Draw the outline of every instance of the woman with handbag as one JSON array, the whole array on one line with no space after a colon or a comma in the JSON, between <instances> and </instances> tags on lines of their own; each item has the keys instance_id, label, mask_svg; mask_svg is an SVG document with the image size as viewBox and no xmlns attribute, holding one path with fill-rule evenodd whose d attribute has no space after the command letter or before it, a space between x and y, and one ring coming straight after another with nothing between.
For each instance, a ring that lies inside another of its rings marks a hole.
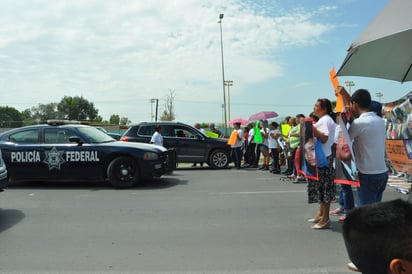
<instances>
[{"instance_id":1,"label":"woman with handbag","mask_svg":"<svg viewBox=\"0 0 412 274\"><path fill-rule=\"evenodd\" d=\"M321 141L321 148L320 153L316 152L316 157L318 160L318 182L310 179L308 182L308 203L319 203L319 209L313 218L312 218L307 221L316 224L311 227L314 229L324 229L330 227L330 221L329 217L330 205L333 199L335 199L336 189L334 181L334 173L332 151L332 146L334 142L335 128L336 126L334 120L335 115L332 111L332 107L331 103L328 99L324 98L322 99L318 99L314 107L314 113L319 119L313 126L313 133L319 143ZM327 161L321 166L319 160L326 157Z\"/></svg>"}]
</instances>

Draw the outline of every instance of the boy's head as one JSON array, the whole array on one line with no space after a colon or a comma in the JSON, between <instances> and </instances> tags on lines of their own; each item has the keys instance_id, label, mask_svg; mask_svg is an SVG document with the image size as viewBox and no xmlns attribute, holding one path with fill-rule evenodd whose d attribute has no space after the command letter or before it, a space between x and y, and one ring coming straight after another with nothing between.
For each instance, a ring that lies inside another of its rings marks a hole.
<instances>
[{"instance_id":1,"label":"boy's head","mask_svg":"<svg viewBox=\"0 0 412 274\"><path fill-rule=\"evenodd\" d=\"M412 205L405 201L399 199L396 200L368 205L353 209L347 215L343 225L343 236L348 254L351 260L362 273L367 274L412 273Z\"/></svg>"}]
</instances>

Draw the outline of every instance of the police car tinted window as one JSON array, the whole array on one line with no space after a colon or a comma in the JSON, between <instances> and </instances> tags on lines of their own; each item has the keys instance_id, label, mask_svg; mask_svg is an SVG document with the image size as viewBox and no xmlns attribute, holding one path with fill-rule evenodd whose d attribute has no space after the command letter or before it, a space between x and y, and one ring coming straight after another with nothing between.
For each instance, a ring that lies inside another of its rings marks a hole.
<instances>
[{"instance_id":1,"label":"police car tinted window","mask_svg":"<svg viewBox=\"0 0 412 274\"><path fill-rule=\"evenodd\" d=\"M23 144L28 144L39 143L39 129L32 129L30 130L20 131L9 136L9 140L14 143Z\"/></svg>"},{"instance_id":2,"label":"police car tinted window","mask_svg":"<svg viewBox=\"0 0 412 274\"><path fill-rule=\"evenodd\" d=\"M103 132L93 127L79 127L78 130L87 140L90 143L99 143L114 142L115 140L111 137Z\"/></svg>"},{"instance_id":3,"label":"police car tinted window","mask_svg":"<svg viewBox=\"0 0 412 274\"><path fill-rule=\"evenodd\" d=\"M48 144L68 143L70 143L69 138L74 135L71 131L67 129L55 128L46 128L44 131L44 135L45 143Z\"/></svg>"}]
</instances>

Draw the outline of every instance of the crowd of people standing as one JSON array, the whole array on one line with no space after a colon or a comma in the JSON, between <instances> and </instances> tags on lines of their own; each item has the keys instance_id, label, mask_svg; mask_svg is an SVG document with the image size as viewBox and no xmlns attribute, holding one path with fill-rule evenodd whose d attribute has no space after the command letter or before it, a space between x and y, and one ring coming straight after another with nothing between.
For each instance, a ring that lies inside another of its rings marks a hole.
<instances>
[{"instance_id":1,"label":"crowd of people standing","mask_svg":"<svg viewBox=\"0 0 412 274\"><path fill-rule=\"evenodd\" d=\"M354 207L354 197L350 186L342 186L341 197L338 209L330 210L330 205L338 192L334 181L335 173L335 162L336 154L343 155L339 140L340 130L336 122L339 116L333 111L331 101L325 98L316 100L313 111L306 119L304 114L298 114L293 117L288 117L280 124L274 121L270 123L266 120L257 121L243 126L238 122L233 125L231 148L231 157L235 168L239 169L248 168L256 168L276 174L282 174L291 178L294 183L302 173L302 163L312 155L315 156L315 148L317 141L327 162L320 167L319 161L309 161L307 165L316 165L317 179L306 179L308 191L308 203L319 203L319 208L315 215L307 221L314 223L313 228L318 229L328 228L330 222L329 215L344 215ZM352 180L358 180L360 185L357 189L357 204L362 205L380 202L388 180L388 173L385 161L385 151L386 129L381 115L382 105L372 100L369 92L364 89L359 89L350 96L343 87L338 87L337 93L341 93L347 113L350 113L351 120L348 124L348 130L356 161L346 163L342 160L342 166L355 165L357 170L356 174L351 173ZM314 140L309 141L301 137L303 130L301 126L306 121L311 121ZM286 163L282 163L282 156L287 159ZM210 127L216 131L214 124ZM197 123L196 128L202 131ZM305 142L301 145L301 139Z\"/></svg>"},{"instance_id":2,"label":"crowd of people standing","mask_svg":"<svg viewBox=\"0 0 412 274\"><path fill-rule=\"evenodd\" d=\"M363 89L358 90L350 97L343 87L339 87L337 92L341 93L344 99L346 113L350 113L351 120L347 122L347 129L351 140L350 144L346 143L344 147L340 138L341 134L337 121L340 117L333 111L331 101L325 98L316 99L313 111L307 118L302 114L286 118L280 125L276 122L269 123L265 120L255 122L242 127L239 122L233 126L237 136L236 142L231 145L232 151L231 155L237 169L248 168L256 168L276 174L282 174L291 178L292 182L307 182L308 204L318 203L319 207L313 217L307 220L313 224L312 229L324 229L330 227L330 215L340 215L339 221L344 221L347 213L355 207L355 200L351 185L339 185L335 183L335 168L346 168L342 172L351 176L350 180L356 180L361 185L357 187L357 205L360 206L373 203L380 202L388 180L388 173L385 161L385 146L386 134L384 122L381 117L382 105L372 101L370 94L367 90ZM338 162L340 166L335 166L336 155L343 159L343 150L347 149L349 145L353 147L356 162L351 160ZM301 126L306 121L310 121L311 140L307 140L301 136L304 131ZM305 172L301 170L306 160L308 160L306 170L308 174L312 167L317 179L305 175L306 179L299 181L299 179ZM325 163L320 165L315 146L320 148L322 154L326 159ZM340 188L339 208L331 210L331 203L335 200ZM349 174L348 164L352 168L356 166L357 171ZM287 158L286 164L281 162L281 157Z\"/></svg>"},{"instance_id":3,"label":"crowd of people standing","mask_svg":"<svg viewBox=\"0 0 412 274\"><path fill-rule=\"evenodd\" d=\"M253 168L287 176L292 179L297 179L304 174L307 185L307 200L309 204L318 204L318 208L312 218L308 219L313 229L318 230L329 228L331 223L330 215L343 215L340 219L344 224L343 235L349 256L353 263L349 263L348 267L366 273L401 273L394 270L410 266L412 274L412 259L404 258L402 254L393 249L384 249L394 241L401 241L400 236L379 244L380 237L386 237L386 232L378 228L399 230L399 235L410 237L400 226L410 229L412 223L405 219L412 216L412 206L402 201L381 203L388 179L388 171L385 160L386 127L382 117L382 104L371 100L370 92L364 89L359 89L350 96L343 87L338 87L336 92L343 97L344 112L338 114L333 111L331 101L325 98L316 99L312 113L307 116L298 113L295 117L286 117L282 124L260 120L244 126L236 122L227 144L231 145L231 156L235 169ZM337 192L336 173L346 176L348 181L357 181L357 206L351 185L342 184L340 192L339 208L331 210L331 204L336 198ZM380 265L382 272L370 272L374 265L369 264L369 256L386 259ZM370 235L375 238L367 244L381 247L371 250L361 243L362 238ZM158 139L161 128L153 136L153 144ZM393 253L394 258L386 258L387 254ZM281 161L282 155L287 158L286 162ZM339 119L344 119L345 123L338 123ZM412 252L412 247L404 252ZM353 149L353 155L347 153ZM348 137L344 138L343 130ZM219 131L219 137L223 136Z\"/></svg>"},{"instance_id":4,"label":"crowd of people standing","mask_svg":"<svg viewBox=\"0 0 412 274\"><path fill-rule=\"evenodd\" d=\"M319 203L319 208L316 213L308 222L315 224L311 227L317 230L329 228L330 224L329 214L344 214L348 216L340 219L343 223L343 235L348 254L352 262L348 263L348 268L364 273L412 273L412 249L410 245L411 236L410 232L411 224L409 219L412 214L412 206L402 200L382 203L382 198L388 179L388 171L385 161L385 151L386 131L384 122L381 116L382 106L372 102L370 93L364 89L359 89L350 97L343 87L338 87L337 92L342 96L345 109L342 119L348 115L351 119L349 123L343 124L349 135L349 140L342 142L342 129L337 126L337 115L333 112L331 102L325 98L316 100L313 111L311 130L312 140L310 151L306 152L306 138L304 144L296 145L303 138L295 139L303 130L297 130L297 119L304 119L303 117L289 118L290 129L286 141L289 155L286 173L295 175L295 169L299 168L293 164L298 147L302 149L301 159L311 154L316 155L317 181L308 176L307 185L308 203ZM348 176L349 181L357 180L357 207L355 207L351 185L343 185L340 198L340 208L330 211L331 202L335 199L337 188L334 180L336 168ZM266 146L263 141L259 146L264 158L262 169L267 169ZM261 125L262 138L269 138L264 120ZM348 149L353 145L354 160L347 155ZM319 158L326 158L326 164L320 164ZM250 165L256 166L258 155ZM319 142L319 152L316 151L316 142ZM249 130L249 142L254 142L250 137L251 133ZM375 259L379 260L379 264L373 263ZM351 172L355 166L357 172ZM335 162L335 157L342 161ZM248 155L248 161L252 158ZM276 170L273 165L272 170Z\"/></svg>"}]
</instances>

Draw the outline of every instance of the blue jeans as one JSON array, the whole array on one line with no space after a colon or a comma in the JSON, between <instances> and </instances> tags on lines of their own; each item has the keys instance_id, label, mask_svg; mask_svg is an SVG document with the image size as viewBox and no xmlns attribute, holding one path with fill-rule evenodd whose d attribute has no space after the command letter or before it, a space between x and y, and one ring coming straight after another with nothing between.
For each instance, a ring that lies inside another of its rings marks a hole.
<instances>
[{"instance_id":1,"label":"blue jeans","mask_svg":"<svg viewBox=\"0 0 412 274\"><path fill-rule=\"evenodd\" d=\"M242 154L241 147L232 147L231 150L231 155L232 159L235 164L236 168L241 168L241 164Z\"/></svg>"},{"instance_id":2,"label":"blue jeans","mask_svg":"<svg viewBox=\"0 0 412 274\"><path fill-rule=\"evenodd\" d=\"M360 187L357 188L358 192L358 202L359 206L379 202L381 202L384 190L385 190L388 179L388 171L380 174L365 174L359 173L359 177Z\"/></svg>"},{"instance_id":3,"label":"blue jeans","mask_svg":"<svg viewBox=\"0 0 412 274\"><path fill-rule=\"evenodd\" d=\"M339 202L340 208L342 208L344 209L344 213L347 214L350 210L354 208L354 198L352 189L351 185L345 184L341 184L341 189L340 193Z\"/></svg>"}]
</instances>

